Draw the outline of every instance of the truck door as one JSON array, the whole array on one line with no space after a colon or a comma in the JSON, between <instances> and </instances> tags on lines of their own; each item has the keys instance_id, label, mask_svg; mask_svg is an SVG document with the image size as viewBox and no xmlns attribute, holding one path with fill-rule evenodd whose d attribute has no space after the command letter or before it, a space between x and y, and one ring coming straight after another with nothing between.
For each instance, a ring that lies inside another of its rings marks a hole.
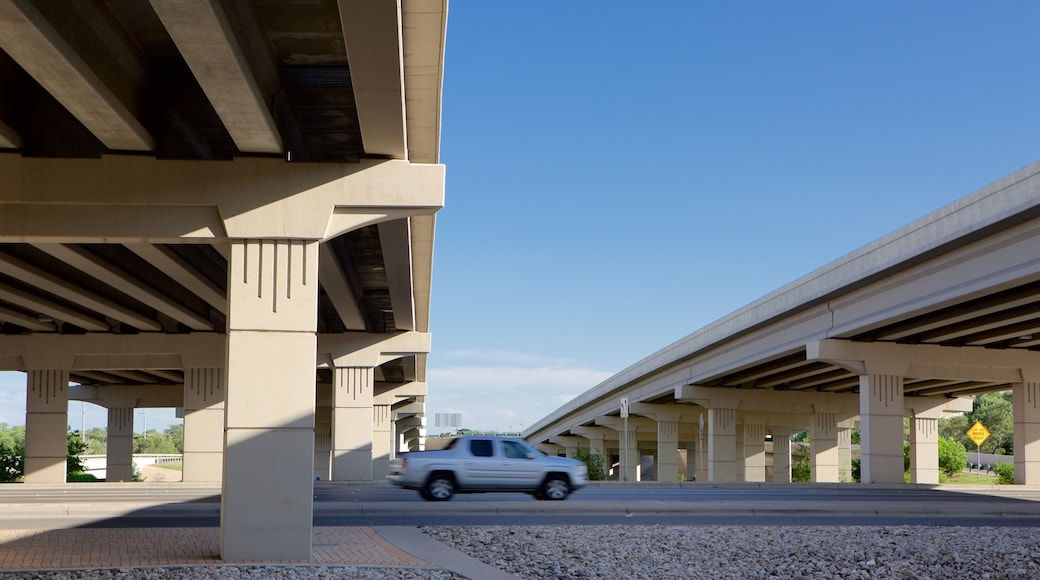
<instances>
[{"instance_id":1,"label":"truck door","mask_svg":"<svg viewBox=\"0 0 1040 580\"><path fill-rule=\"evenodd\" d=\"M493 439L472 438L467 441L468 445L467 451L469 456L464 459L464 468L459 475L460 485L474 487L485 487L491 485L498 479L499 463L495 457Z\"/></svg>"},{"instance_id":2,"label":"truck door","mask_svg":"<svg viewBox=\"0 0 1040 580\"><path fill-rule=\"evenodd\" d=\"M502 452L501 462L503 471L503 487L518 489L535 489L541 481L543 469L539 462L530 458L531 450L517 441L501 440Z\"/></svg>"}]
</instances>

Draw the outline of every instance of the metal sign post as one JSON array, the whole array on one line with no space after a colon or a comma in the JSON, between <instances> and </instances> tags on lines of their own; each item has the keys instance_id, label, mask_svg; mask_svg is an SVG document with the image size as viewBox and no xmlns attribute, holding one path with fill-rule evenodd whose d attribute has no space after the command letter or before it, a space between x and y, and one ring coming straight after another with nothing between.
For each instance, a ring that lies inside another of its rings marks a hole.
<instances>
[{"instance_id":1,"label":"metal sign post","mask_svg":"<svg viewBox=\"0 0 1040 580\"><path fill-rule=\"evenodd\" d=\"M627 469L629 460L628 453L628 427L629 405L629 400L623 396L620 400L620 414L624 421L623 428L622 457L622 481L627 481Z\"/></svg>"},{"instance_id":2,"label":"metal sign post","mask_svg":"<svg viewBox=\"0 0 1040 580\"><path fill-rule=\"evenodd\" d=\"M977 457L978 473L981 473L981 445L990 435L990 433L986 427L977 420L974 425L966 432L967 436L977 445Z\"/></svg>"}]
</instances>

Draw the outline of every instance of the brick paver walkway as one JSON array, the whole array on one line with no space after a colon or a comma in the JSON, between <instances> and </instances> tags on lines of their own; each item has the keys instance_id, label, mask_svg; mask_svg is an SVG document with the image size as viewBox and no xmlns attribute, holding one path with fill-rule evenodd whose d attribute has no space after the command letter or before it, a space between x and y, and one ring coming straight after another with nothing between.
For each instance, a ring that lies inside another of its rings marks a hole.
<instances>
[{"instance_id":1,"label":"brick paver walkway","mask_svg":"<svg viewBox=\"0 0 1040 580\"><path fill-rule=\"evenodd\" d=\"M219 558L219 528L182 528L106 529L79 528L55 530L0 530L0 570L7 570L209 564L229 563ZM414 557L386 541L371 528L359 527L314 527L311 559L303 563L390 566L431 567L429 563ZM299 563L283 561L268 561L272 563Z\"/></svg>"}]
</instances>

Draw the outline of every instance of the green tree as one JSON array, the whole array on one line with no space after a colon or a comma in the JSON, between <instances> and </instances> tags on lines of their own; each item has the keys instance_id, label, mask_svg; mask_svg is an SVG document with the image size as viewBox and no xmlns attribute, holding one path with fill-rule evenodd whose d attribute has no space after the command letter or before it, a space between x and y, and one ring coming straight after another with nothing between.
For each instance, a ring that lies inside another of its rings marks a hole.
<instances>
[{"instance_id":1,"label":"green tree","mask_svg":"<svg viewBox=\"0 0 1040 580\"><path fill-rule=\"evenodd\" d=\"M967 464L967 452L961 443L953 439L942 437L938 441L938 455L939 467L941 471L948 475L959 473L964 470Z\"/></svg>"},{"instance_id":2,"label":"green tree","mask_svg":"<svg viewBox=\"0 0 1040 580\"><path fill-rule=\"evenodd\" d=\"M177 423L169 426L164 432L176 450L175 453L183 453L183 445L184 437L183 424Z\"/></svg>"},{"instance_id":3,"label":"green tree","mask_svg":"<svg viewBox=\"0 0 1040 580\"><path fill-rule=\"evenodd\" d=\"M24 447L25 435L25 426L20 426L12 427L5 423L0 423L0 444L9 448Z\"/></svg>"},{"instance_id":4,"label":"green tree","mask_svg":"<svg viewBox=\"0 0 1040 580\"><path fill-rule=\"evenodd\" d=\"M965 433L978 420L990 431L990 436L981 446L982 453L1011 454L1013 449L1013 430L1014 424L1012 408L1012 395L1010 391L996 393L985 393L976 396L973 401L973 409L971 413L954 417L939 419L939 435L958 441L969 451L976 451L976 446Z\"/></svg>"},{"instance_id":5,"label":"green tree","mask_svg":"<svg viewBox=\"0 0 1040 580\"><path fill-rule=\"evenodd\" d=\"M604 457L598 453L594 453L587 449L578 446L575 452L574 458L586 464L589 480L599 481L607 479L604 467Z\"/></svg>"},{"instance_id":6,"label":"green tree","mask_svg":"<svg viewBox=\"0 0 1040 580\"><path fill-rule=\"evenodd\" d=\"M976 421L981 422L991 433L990 437L982 444L981 449L983 453L1010 454L1013 449L1013 427L1014 423L1011 396L1011 391L997 393L987 393L975 397L971 420L971 425Z\"/></svg>"},{"instance_id":7,"label":"green tree","mask_svg":"<svg viewBox=\"0 0 1040 580\"><path fill-rule=\"evenodd\" d=\"M70 431L67 435L67 455L66 460L67 474L67 478L71 479L74 475L82 473L86 471L80 456L86 450L87 446L82 437L80 431Z\"/></svg>"}]
</instances>

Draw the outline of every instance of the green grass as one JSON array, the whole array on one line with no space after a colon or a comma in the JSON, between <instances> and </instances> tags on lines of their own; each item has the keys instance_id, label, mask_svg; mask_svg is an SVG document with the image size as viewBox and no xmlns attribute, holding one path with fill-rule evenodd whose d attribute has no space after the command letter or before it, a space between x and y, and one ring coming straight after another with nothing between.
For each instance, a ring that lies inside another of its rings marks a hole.
<instances>
[{"instance_id":1,"label":"green grass","mask_svg":"<svg viewBox=\"0 0 1040 580\"><path fill-rule=\"evenodd\" d=\"M971 484L994 485L999 484L999 477L995 475L990 475L974 473L967 473L963 472L949 476L941 476L941 479L946 479L941 483L958 484Z\"/></svg>"},{"instance_id":2,"label":"green grass","mask_svg":"<svg viewBox=\"0 0 1040 580\"><path fill-rule=\"evenodd\" d=\"M183 463L164 463L162 464L152 464L152 467L156 467L161 468L172 470L181 471L183 470Z\"/></svg>"}]
</instances>

